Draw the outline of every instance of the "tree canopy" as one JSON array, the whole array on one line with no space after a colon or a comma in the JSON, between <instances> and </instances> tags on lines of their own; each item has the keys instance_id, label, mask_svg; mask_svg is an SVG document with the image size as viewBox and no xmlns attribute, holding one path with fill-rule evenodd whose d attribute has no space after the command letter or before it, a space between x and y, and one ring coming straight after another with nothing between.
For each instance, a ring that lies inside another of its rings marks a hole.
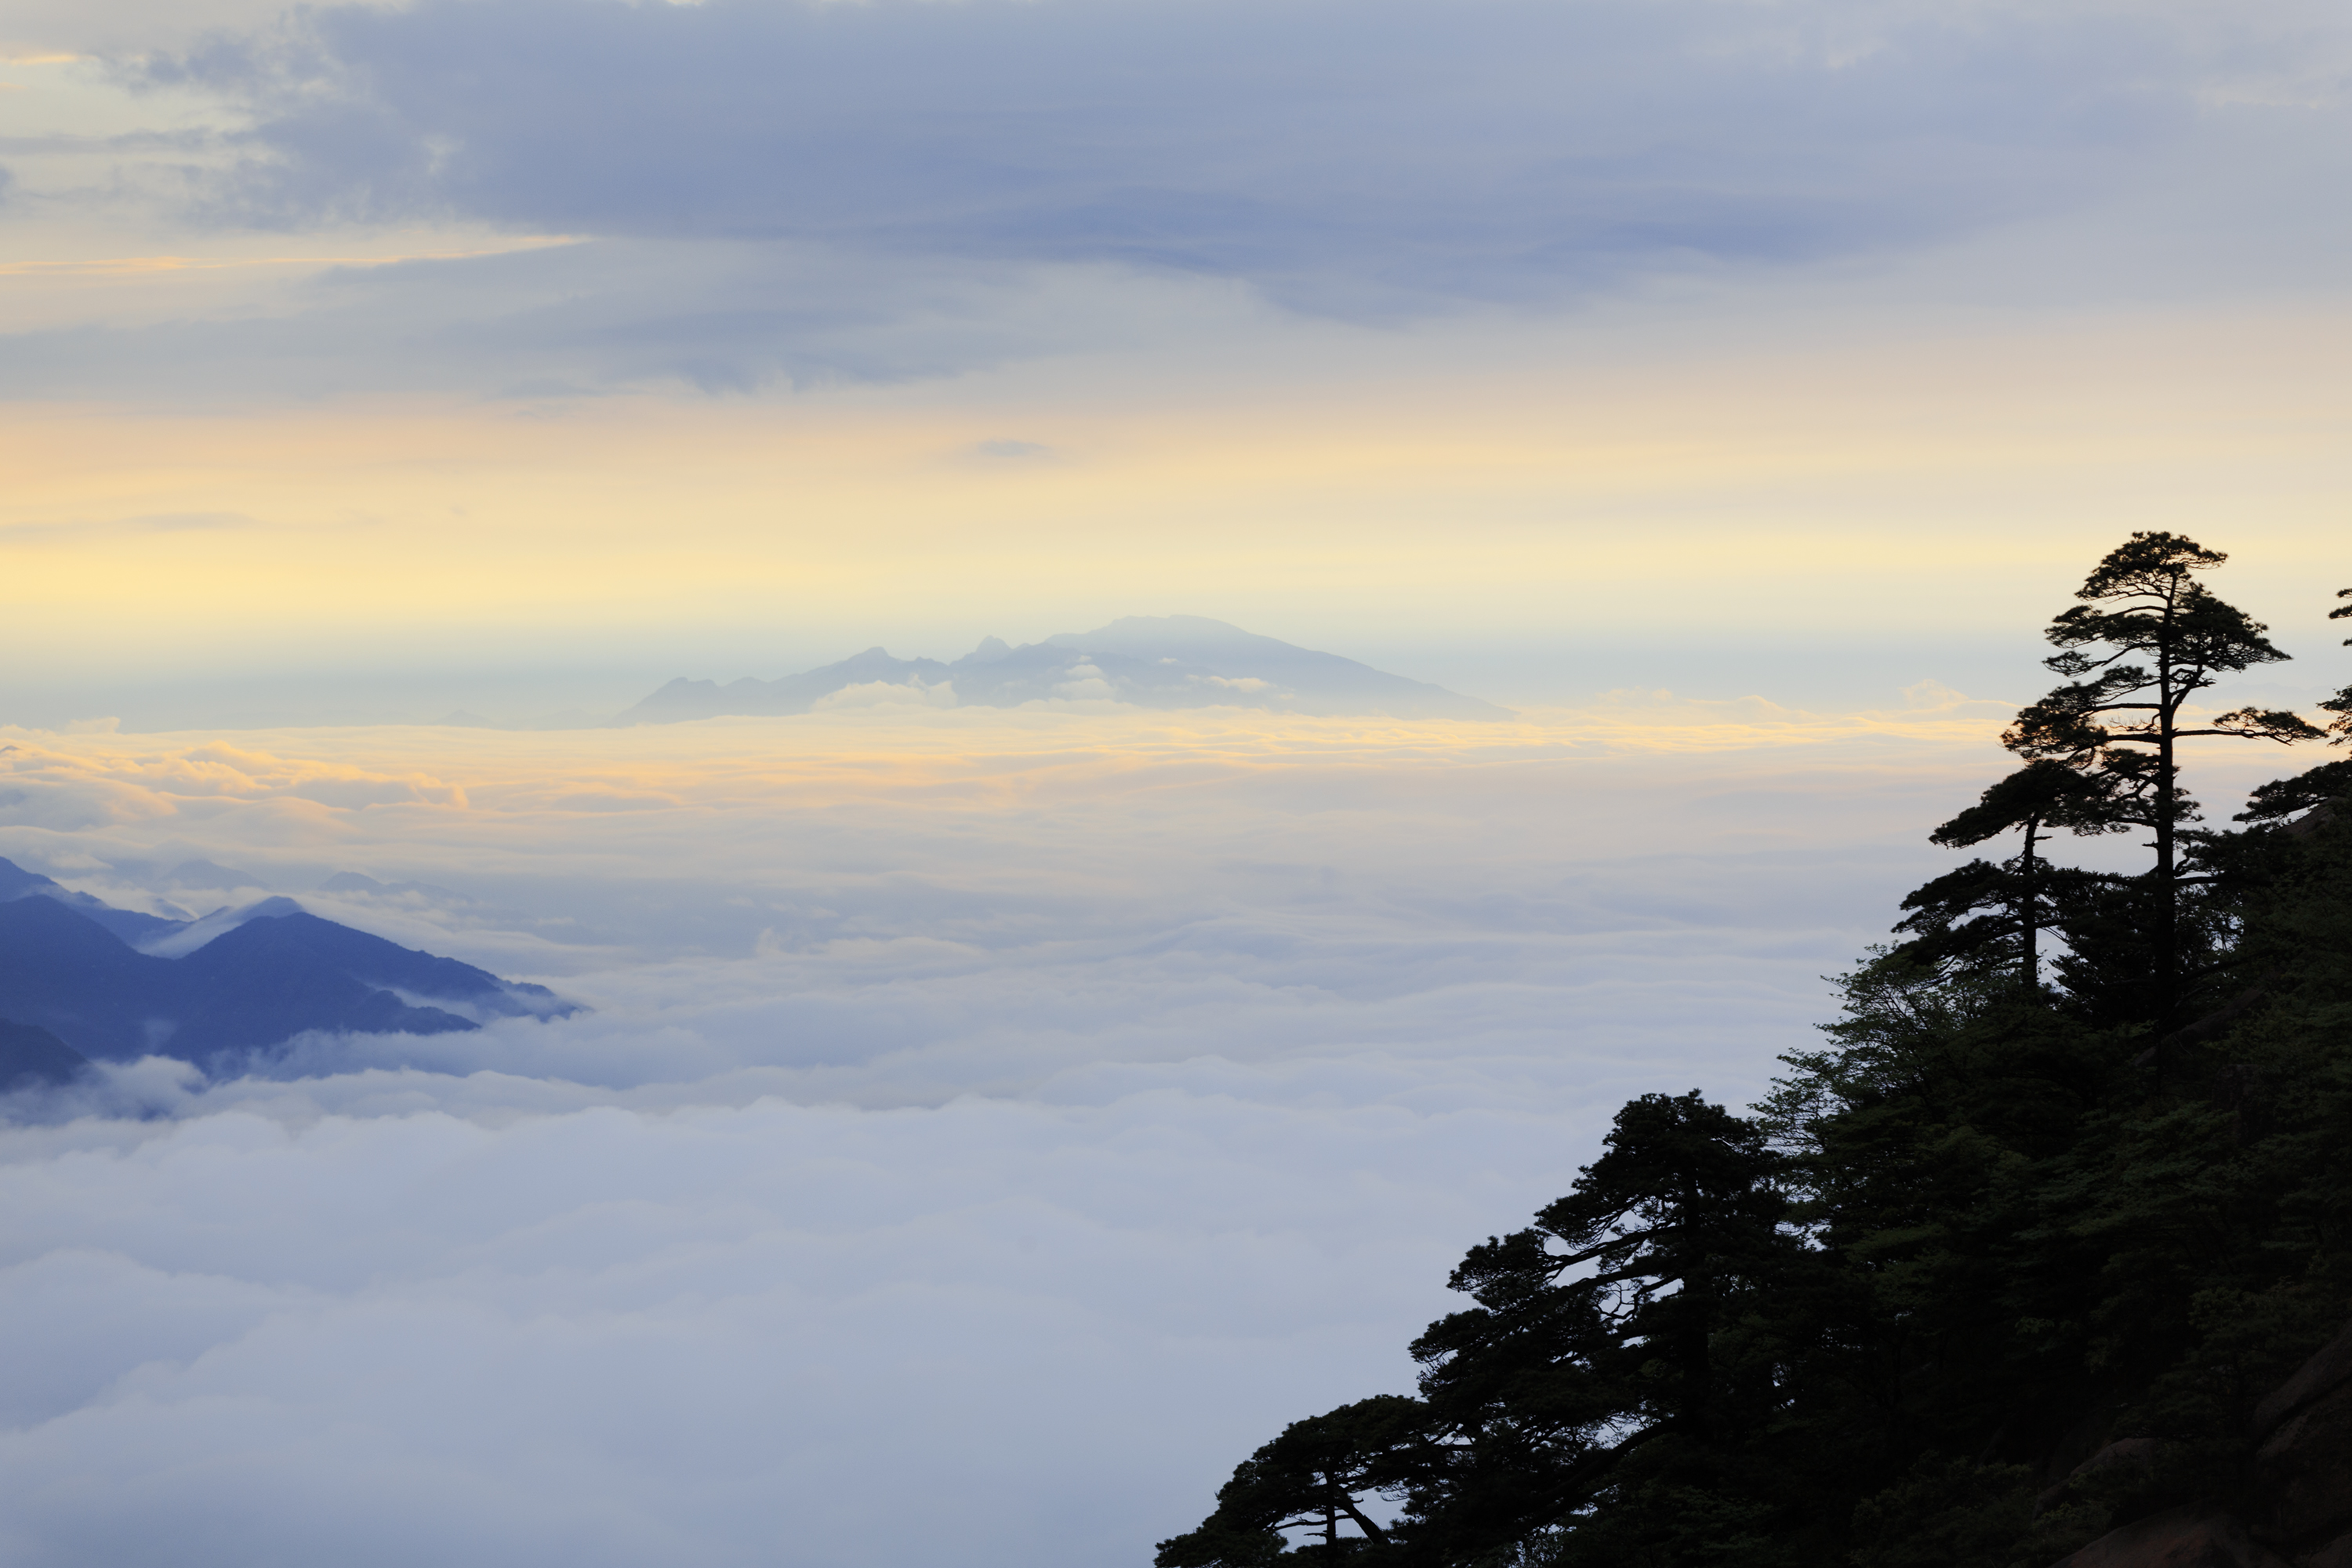
<instances>
[{"instance_id":1,"label":"tree canopy","mask_svg":"<svg viewBox=\"0 0 2352 1568\"><path fill-rule=\"evenodd\" d=\"M2055 617L2044 635L2061 651L2044 661L2049 669L2074 679L2022 710L2002 739L2011 751L2033 760L2057 760L2099 776L2104 819L2116 827L2147 829L2155 858L2147 880L2128 891L2127 910L2111 910L2110 927L2137 929L2147 971L2133 982L2156 1016L2175 1023L2190 997L2189 931L2181 908L2183 881L2194 872L2180 857L2183 827L2199 817L2197 803L2180 787L2178 746L2188 739L2221 738L2293 742L2324 738L2324 731L2290 711L2244 707L2200 721L2189 705L2225 676L2288 658L2266 637L2267 628L2216 595L2195 575L2221 566L2229 557L2169 531L2138 531L2101 561L2074 595L2080 602Z\"/></svg>"},{"instance_id":2,"label":"tree canopy","mask_svg":"<svg viewBox=\"0 0 2352 1568\"><path fill-rule=\"evenodd\" d=\"M1471 1247L1449 1283L1468 1300L1411 1345L1418 1384L1293 1424L1239 1467L1199 1528L1160 1543L1160 1568L1256 1568L1343 1560L1360 1568L2044 1568L2111 1527L2175 1503L2231 1505L2245 1488L2252 1405L2345 1321L2352 1298L2352 761L2334 760L2255 789L2235 829L2199 828L2173 746L2196 738L2352 742L2352 685L2319 705L2331 723L2245 707L2209 718L2195 700L2224 676L2284 658L2256 624L2196 580L2226 558L2178 535L2139 532L2101 562L2049 631L2068 684L2025 709L2006 739L2026 762L1929 835L1955 850L2017 834L2016 855L1971 860L1910 894L1896 936L1838 981L1843 1008L1760 1105L1741 1115L1693 1092L1642 1095L1619 1110L1599 1156L1525 1227ZM2123 875L2052 865L2046 846L2059 833L2147 832L2148 868Z\"/></svg>"}]
</instances>

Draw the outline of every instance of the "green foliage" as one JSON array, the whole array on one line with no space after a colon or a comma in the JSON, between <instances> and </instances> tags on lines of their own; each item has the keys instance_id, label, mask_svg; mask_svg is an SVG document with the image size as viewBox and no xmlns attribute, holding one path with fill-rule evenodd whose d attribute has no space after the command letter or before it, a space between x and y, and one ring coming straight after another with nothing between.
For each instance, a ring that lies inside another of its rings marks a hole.
<instances>
[{"instance_id":1,"label":"green foliage","mask_svg":"<svg viewBox=\"0 0 2352 1568\"><path fill-rule=\"evenodd\" d=\"M1839 979L1842 1011L1748 1118L1688 1095L1643 1095L1620 1110L1601 1155L1525 1228L1472 1247L1449 1282L1469 1300L1413 1342L1420 1386L1296 1423L1240 1467L1200 1529L1160 1544L1160 1568L1255 1568L1342 1560L1357 1568L2044 1568L2113 1526L2180 1501L2231 1502L2244 1469L2252 1406L2344 1323L2352 1292L2352 763L2332 763L2257 790L2238 831L2192 829L2169 746L2193 734L2311 739L2301 719L2244 710L2189 731L2179 703L2216 674L2280 658L2255 625L2193 580L2223 558L2173 534L2138 534L2098 566L2051 633L2072 684L2021 714L2011 742L2034 760L1935 832L1955 848L2019 831L2020 855L1967 864L1906 900L1903 935ZM2154 826L2181 855L2144 877L2095 876L2049 866L2036 847L2048 832L2117 826ZM2031 953L2044 935L2057 952L2048 980Z\"/></svg>"},{"instance_id":2,"label":"green foliage","mask_svg":"<svg viewBox=\"0 0 2352 1568\"><path fill-rule=\"evenodd\" d=\"M2032 1473L2023 1466L1986 1464L1927 1455L1895 1484L1855 1507L1851 1562L1857 1568L2008 1568L2013 1550L2032 1524Z\"/></svg>"}]
</instances>

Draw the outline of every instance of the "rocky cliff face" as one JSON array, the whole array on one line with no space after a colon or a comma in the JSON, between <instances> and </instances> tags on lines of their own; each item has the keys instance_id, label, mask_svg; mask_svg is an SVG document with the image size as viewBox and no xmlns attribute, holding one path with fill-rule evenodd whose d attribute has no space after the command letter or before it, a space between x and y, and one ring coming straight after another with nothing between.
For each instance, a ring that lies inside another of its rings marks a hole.
<instances>
[{"instance_id":1,"label":"rocky cliff face","mask_svg":"<svg viewBox=\"0 0 2352 1568\"><path fill-rule=\"evenodd\" d=\"M2235 1510L2198 1502L2173 1507L2126 1524L2067 1557L2057 1568L2352 1568L2352 1328L2347 1329L2256 1407L2248 1435L2253 1453ZM2075 1469L2074 1478L2154 1464L2154 1446L2147 1439L2133 1439L2104 1448Z\"/></svg>"}]
</instances>

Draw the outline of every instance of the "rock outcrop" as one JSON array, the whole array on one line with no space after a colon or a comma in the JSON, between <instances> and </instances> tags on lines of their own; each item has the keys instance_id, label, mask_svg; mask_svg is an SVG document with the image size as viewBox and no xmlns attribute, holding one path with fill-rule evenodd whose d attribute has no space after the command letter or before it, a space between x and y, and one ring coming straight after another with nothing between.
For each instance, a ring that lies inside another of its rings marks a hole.
<instances>
[{"instance_id":1,"label":"rock outcrop","mask_svg":"<svg viewBox=\"0 0 2352 1568\"><path fill-rule=\"evenodd\" d=\"M2203 1504L2184 1504L2127 1523L2068 1556L2057 1568L2352 1568L2352 1326L2348 1328L2255 1407L2248 1436L2254 1447L2242 1511L2233 1513ZM2127 1443L2112 1446L2084 1466L2133 1462Z\"/></svg>"},{"instance_id":2,"label":"rock outcrop","mask_svg":"<svg viewBox=\"0 0 2352 1568\"><path fill-rule=\"evenodd\" d=\"M2063 1561L2062 1568L2290 1568L2289 1563L2256 1541L2243 1521L2227 1513L2186 1504L2143 1519L2106 1534Z\"/></svg>"},{"instance_id":3,"label":"rock outcrop","mask_svg":"<svg viewBox=\"0 0 2352 1568\"><path fill-rule=\"evenodd\" d=\"M2306 1559L2329 1552L2340 1559L2352 1555L2352 1328L2348 1328L2257 1407L2252 1435L2260 1444L2253 1461L2251 1508L2262 1537Z\"/></svg>"}]
</instances>

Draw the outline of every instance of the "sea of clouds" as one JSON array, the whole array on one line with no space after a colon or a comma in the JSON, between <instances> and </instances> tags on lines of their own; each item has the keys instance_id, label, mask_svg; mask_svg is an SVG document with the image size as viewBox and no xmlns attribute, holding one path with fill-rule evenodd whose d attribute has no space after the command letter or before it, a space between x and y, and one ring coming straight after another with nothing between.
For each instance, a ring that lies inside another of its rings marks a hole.
<instances>
[{"instance_id":1,"label":"sea of clouds","mask_svg":"<svg viewBox=\"0 0 2352 1568\"><path fill-rule=\"evenodd\" d=\"M557 988L593 1012L457 1036L310 1040L264 1074L212 1085L163 1060L111 1069L97 1089L19 1099L0 1138L0 1307L17 1370L0 1395L0 1557L13 1564L767 1563L1091 1567L1148 1562L1152 1542L1196 1521L1232 1465L1292 1418L1412 1382L1407 1341L1450 1303L1444 1278L1462 1251L1565 1189L1623 1098L1654 1089L1748 1100L1830 1009L1822 980L1883 933L1901 893L1949 863L1923 835L2000 772L1999 709L1923 688L1911 711L1840 719L1651 697L1491 726L1200 713L888 710L604 731L318 731L222 735L1 734L0 853L121 902L295 896L318 913ZM379 889L309 891L337 870L375 878Z\"/></svg>"}]
</instances>

